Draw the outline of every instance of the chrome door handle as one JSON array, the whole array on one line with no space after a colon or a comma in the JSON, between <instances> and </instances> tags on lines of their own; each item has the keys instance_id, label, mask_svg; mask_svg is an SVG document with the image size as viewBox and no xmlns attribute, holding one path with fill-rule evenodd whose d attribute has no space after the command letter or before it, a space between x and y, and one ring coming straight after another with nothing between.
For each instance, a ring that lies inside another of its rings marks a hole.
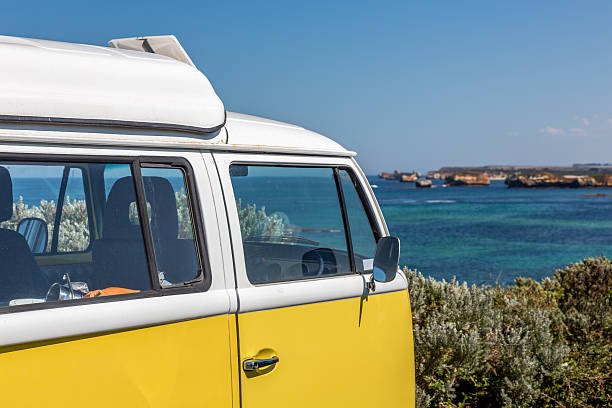
<instances>
[{"instance_id":1,"label":"chrome door handle","mask_svg":"<svg viewBox=\"0 0 612 408\"><path fill-rule=\"evenodd\" d=\"M279 358L275 356L267 359L251 359L243 361L243 369L246 371L251 371L255 370L275 364L279 362Z\"/></svg>"}]
</instances>

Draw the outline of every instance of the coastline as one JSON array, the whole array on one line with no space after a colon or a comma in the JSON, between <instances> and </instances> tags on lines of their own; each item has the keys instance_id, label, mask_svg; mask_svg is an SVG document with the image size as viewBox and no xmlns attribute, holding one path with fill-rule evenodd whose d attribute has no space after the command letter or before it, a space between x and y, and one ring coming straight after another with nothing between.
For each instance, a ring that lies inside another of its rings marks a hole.
<instances>
[{"instance_id":1,"label":"coastline","mask_svg":"<svg viewBox=\"0 0 612 408\"><path fill-rule=\"evenodd\" d=\"M591 165L575 165L571 167L539 166L494 166L472 167L443 167L436 170L428 171L423 179L421 172L405 172L398 170L391 172L382 172L378 174L379 179L394 180L406 183L414 182L417 187L421 187L426 180L443 180L445 186L488 186L493 181L504 181L509 188L612 188L612 166L593 164Z\"/></svg>"}]
</instances>

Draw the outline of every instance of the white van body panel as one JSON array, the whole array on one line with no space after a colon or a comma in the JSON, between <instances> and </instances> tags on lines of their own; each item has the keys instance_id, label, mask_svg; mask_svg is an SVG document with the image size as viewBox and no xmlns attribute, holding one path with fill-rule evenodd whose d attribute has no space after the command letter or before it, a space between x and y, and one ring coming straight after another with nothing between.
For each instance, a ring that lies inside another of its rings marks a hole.
<instances>
[{"instance_id":1,"label":"white van body panel","mask_svg":"<svg viewBox=\"0 0 612 408\"><path fill-rule=\"evenodd\" d=\"M298 126L259 117L231 112L227 112L226 128L228 132L227 144L234 149L244 151L247 146L249 151L269 151L270 148L299 151L308 154L326 153L341 156L350 156L355 154L348 151L336 142L322 135Z\"/></svg>"}]
</instances>

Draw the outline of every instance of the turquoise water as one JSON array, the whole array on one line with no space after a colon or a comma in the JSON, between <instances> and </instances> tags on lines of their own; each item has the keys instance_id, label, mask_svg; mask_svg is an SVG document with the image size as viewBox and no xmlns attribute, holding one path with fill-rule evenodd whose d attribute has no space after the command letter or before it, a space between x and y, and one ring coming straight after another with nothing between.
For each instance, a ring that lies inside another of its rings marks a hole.
<instances>
[{"instance_id":1,"label":"turquoise water","mask_svg":"<svg viewBox=\"0 0 612 408\"><path fill-rule=\"evenodd\" d=\"M612 189L508 189L502 181L493 181L491 187L443 187L438 183L434 189L415 189L413 183L401 183L379 179L375 176L369 178L384 214L391 233L401 239L401 263L438 279L455 277L470 283L510 283L518 276L530 277L538 280L551 275L555 269L590 256L612 255L612 197L585 197L584 194L607 192L612 194Z\"/></svg>"}]
</instances>

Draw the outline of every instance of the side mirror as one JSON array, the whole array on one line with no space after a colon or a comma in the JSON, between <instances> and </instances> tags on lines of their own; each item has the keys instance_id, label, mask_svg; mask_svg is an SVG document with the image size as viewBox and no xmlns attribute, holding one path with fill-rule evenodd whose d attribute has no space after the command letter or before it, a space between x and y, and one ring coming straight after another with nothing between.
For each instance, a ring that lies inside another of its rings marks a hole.
<instances>
[{"instance_id":1,"label":"side mirror","mask_svg":"<svg viewBox=\"0 0 612 408\"><path fill-rule=\"evenodd\" d=\"M389 236L380 238L377 244L375 256L373 263L373 279L378 282L390 282L395 278L399 263L399 256L400 242L398 238Z\"/></svg>"},{"instance_id":2,"label":"side mirror","mask_svg":"<svg viewBox=\"0 0 612 408\"><path fill-rule=\"evenodd\" d=\"M24 237L32 253L36 254L40 254L45 251L48 241L48 234L47 223L43 220L39 218L24 218L17 224L17 232Z\"/></svg>"}]
</instances>

